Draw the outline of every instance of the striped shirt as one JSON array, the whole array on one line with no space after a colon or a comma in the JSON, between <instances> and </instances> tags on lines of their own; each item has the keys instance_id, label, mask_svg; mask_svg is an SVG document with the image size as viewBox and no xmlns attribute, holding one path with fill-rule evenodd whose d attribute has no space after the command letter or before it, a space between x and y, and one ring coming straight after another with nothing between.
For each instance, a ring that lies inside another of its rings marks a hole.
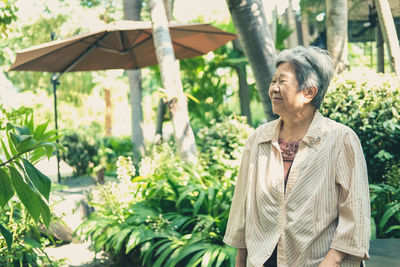
<instances>
[{"instance_id":1,"label":"striped shirt","mask_svg":"<svg viewBox=\"0 0 400 267\"><path fill-rule=\"evenodd\" d=\"M277 245L278 266L318 266L331 247L349 255L342 262L341 267L359 267L361 259L369 259L370 217L369 195L366 165L361 146L357 135L348 127L324 117L317 111L305 137L301 140L287 180L286 191L284 187L284 172L281 152L278 142L281 119L269 122L261 126L249 137L244 150L238 178L233 198L227 227L224 239L225 243L234 247L247 249L247 267L261 267L270 256Z\"/></svg>"}]
</instances>

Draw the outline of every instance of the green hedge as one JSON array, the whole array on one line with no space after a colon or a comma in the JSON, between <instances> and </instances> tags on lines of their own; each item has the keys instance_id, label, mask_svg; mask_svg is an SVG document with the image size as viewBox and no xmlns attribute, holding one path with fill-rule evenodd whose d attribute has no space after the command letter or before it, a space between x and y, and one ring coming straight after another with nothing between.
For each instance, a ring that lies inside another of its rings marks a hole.
<instances>
[{"instance_id":1,"label":"green hedge","mask_svg":"<svg viewBox=\"0 0 400 267\"><path fill-rule=\"evenodd\" d=\"M400 106L400 80L394 76L389 74L384 75L373 73L358 74L357 72L349 72L340 75L334 79L326 96L321 111L325 115L352 128L358 135L362 144L368 167L369 177L370 182L374 183L385 182L386 172L390 171L398 165L400 153L400 118L399 114Z\"/></svg>"}]
</instances>

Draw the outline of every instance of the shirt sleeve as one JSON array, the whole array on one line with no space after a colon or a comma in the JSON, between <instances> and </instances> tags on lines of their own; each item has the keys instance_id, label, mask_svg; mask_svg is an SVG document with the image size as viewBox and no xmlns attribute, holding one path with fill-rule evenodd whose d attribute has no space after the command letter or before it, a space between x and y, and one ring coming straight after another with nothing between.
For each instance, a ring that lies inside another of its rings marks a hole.
<instances>
[{"instance_id":1,"label":"shirt sleeve","mask_svg":"<svg viewBox=\"0 0 400 267\"><path fill-rule=\"evenodd\" d=\"M351 256L365 260L369 259L370 223L371 219L370 210L369 191L367 169L365 160L360 142L356 134L351 130L345 134L343 145L340 149L337 161L336 178L336 182L339 187L338 206L338 225L331 244L331 248L345 253Z\"/></svg>"},{"instance_id":2,"label":"shirt sleeve","mask_svg":"<svg viewBox=\"0 0 400 267\"><path fill-rule=\"evenodd\" d=\"M246 208L245 210L246 202L247 188L246 188L249 169L251 146L251 138L250 136L246 143L242 157L233 197L231 206L226 230L223 242L233 247L240 248L246 248L245 235L245 218Z\"/></svg>"}]
</instances>

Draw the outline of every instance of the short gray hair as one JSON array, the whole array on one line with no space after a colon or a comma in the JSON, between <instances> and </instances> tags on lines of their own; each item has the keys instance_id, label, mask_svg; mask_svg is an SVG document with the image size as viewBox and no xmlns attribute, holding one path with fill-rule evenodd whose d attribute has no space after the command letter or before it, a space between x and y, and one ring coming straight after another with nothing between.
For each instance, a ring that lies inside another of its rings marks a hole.
<instances>
[{"instance_id":1,"label":"short gray hair","mask_svg":"<svg viewBox=\"0 0 400 267\"><path fill-rule=\"evenodd\" d=\"M318 88L317 94L314 98L311 103L316 109L319 109L326 93L334 72L334 66L333 61L328 51L320 48L311 46L306 48L301 46L299 46L292 49L282 51L277 57L275 65L277 67L283 63L290 63L294 68L299 85L298 92L314 86Z\"/></svg>"}]
</instances>

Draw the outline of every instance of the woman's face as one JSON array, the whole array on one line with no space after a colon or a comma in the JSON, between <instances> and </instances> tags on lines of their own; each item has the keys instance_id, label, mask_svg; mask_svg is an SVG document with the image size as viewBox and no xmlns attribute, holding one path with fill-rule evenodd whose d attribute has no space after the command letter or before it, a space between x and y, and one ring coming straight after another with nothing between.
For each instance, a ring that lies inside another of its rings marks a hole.
<instances>
[{"instance_id":1,"label":"woman's face","mask_svg":"<svg viewBox=\"0 0 400 267\"><path fill-rule=\"evenodd\" d=\"M304 107L305 102L304 93L303 91L298 92L298 88L299 84L297 79L295 73L293 66L289 63L286 62L279 65L272 79L269 89L269 95L271 99L272 104L273 112L280 116L289 114L293 114L297 111Z\"/></svg>"}]
</instances>

